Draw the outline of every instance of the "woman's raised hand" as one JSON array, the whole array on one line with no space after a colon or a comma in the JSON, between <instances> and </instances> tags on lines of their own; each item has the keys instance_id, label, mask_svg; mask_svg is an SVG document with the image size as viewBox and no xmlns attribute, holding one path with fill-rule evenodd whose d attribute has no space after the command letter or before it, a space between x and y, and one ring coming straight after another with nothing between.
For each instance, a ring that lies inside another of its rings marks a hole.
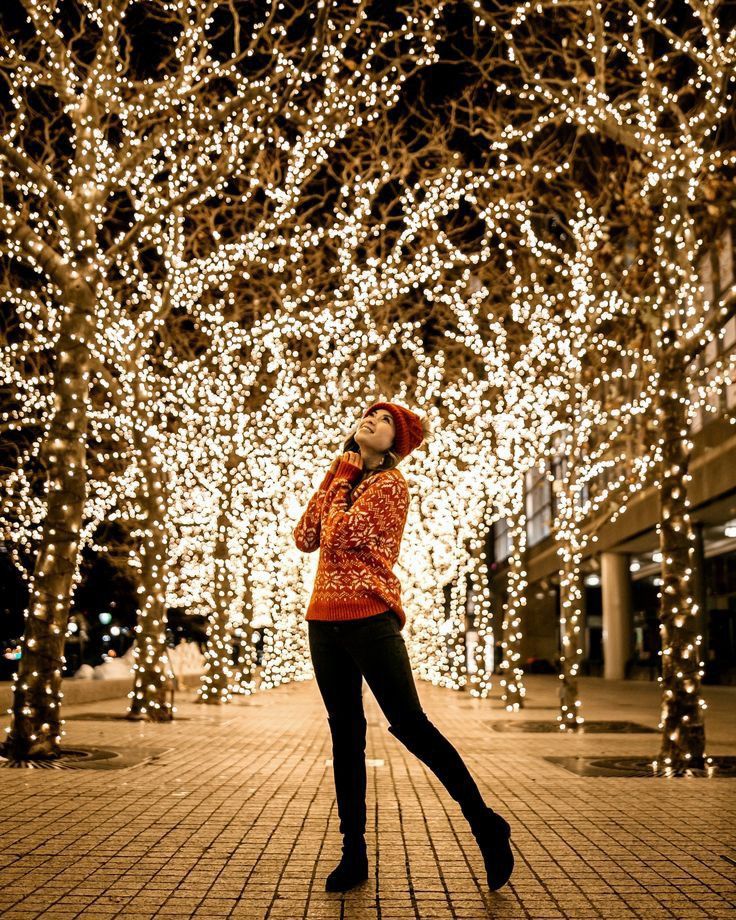
<instances>
[{"instance_id":1,"label":"woman's raised hand","mask_svg":"<svg viewBox=\"0 0 736 920\"><path fill-rule=\"evenodd\" d=\"M363 468L363 463L361 454L358 452L345 451L342 455L342 460L355 466L361 469Z\"/></svg>"},{"instance_id":2,"label":"woman's raised hand","mask_svg":"<svg viewBox=\"0 0 736 920\"><path fill-rule=\"evenodd\" d=\"M360 478L363 465L361 454L357 452L346 451L340 456L337 470L333 481L346 481L352 484L356 482Z\"/></svg>"},{"instance_id":3,"label":"woman's raised hand","mask_svg":"<svg viewBox=\"0 0 736 920\"><path fill-rule=\"evenodd\" d=\"M334 458L321 483L320 488L325 489L333 480L341 460L341 456L339 455Z\"/></svg>"}]
</instances>

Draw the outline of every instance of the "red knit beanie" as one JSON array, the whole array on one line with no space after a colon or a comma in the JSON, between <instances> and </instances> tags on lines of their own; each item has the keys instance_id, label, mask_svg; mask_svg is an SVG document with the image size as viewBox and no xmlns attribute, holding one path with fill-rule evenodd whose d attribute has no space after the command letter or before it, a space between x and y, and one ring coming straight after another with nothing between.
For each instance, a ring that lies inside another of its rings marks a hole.
<instances>
[{"instance_id":1,"label":"red knit beanie","mask_svg":"<svg viewBox=\"0 0 736 920\"><path fill-rule=\"evenodd\" d=\"M413 451L422 442L424 435L420 417L409 409L394 403L384 402L377 402L366 410L365 415L374 410L384 409L390 412L394 421L395 431L395 439L392 449L394 453L403 458Z\"/></svg>"}]
</instances>

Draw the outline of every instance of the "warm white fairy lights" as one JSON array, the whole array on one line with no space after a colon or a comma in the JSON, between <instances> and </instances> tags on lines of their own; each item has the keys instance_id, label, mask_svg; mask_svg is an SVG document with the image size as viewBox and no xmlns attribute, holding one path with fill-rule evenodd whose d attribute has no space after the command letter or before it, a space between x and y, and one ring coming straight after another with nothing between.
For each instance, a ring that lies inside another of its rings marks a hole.
<instances>
[{"instance_id":1,"label":"warm white fairy lights","mask_svg":"<svg viewBox=\"0 0 736 920\"><path fill-rule=\"evenodd\" d=\"M504 652L501 670L502 701L508 711L517 711L522 707L526 691L523 682L523 670L520 665L523 615L527 599L527 582L525 557L527 537L527 520L525 509L524 478L521 474L510 496L511 501L508 515L510 551L508 561L506 600L503 609L502 631L503 635L502 647Z\"/></svg>"},{"instance_id":2,"label":"warm white fairy lights","mask_svg":"<svg viewBox=\"0 0 736 920\"><path fill-rule=\"evenodd\" d=\"M408 616L407 645L419 677L482 698L491 695L494 638L502 639L501 700L508 710L523 708L522 648L526 599L524 479L528 470L558 468L555 526L561 591L561 730L583 724L577 682L582 652L582 561L597 541L596 523L622 515L633 494L654 478L662 493L663 761L673 766L702 757L699 637L692 634L686 428L689 387L699 387L702 400L733 379L732 355L707 379L676 361L710 336L696 302L702 293L696 269L701 233L694 216L700 180L726 164L711 138L728 108L734 49L711 27L678 37L648 3L628 6L626 30L614 33L594 2L578 20L579 5L559 1L524 3L502 20L473 2L475 19L503 37L504 69L516 66L519 77L495 88L521 115L498 126L490 109L472 112L489 152L483 168L463 169L448 148L444 166L407 180L400 153L384 149L385 115L398 101L408 74L436 60L442 2L393 30L372 26L364 9L316 4L313 41L303 61L289 57L284 26L271 17L229 56L215 50L195 0L165 6L184 23L172 45L172 74L135 79L114 9L85 7L101 42L97 60L83 67L40 2L26 0L42 74L13 42L9 86L15 113L0 144L0 178L8 192L0 206L4 256L34 272L34 283L10 283L4 293L18 318L20 335L3 349L2 377L19 395L3 419L8 431L29 433L2 504L3 537L17 550L38 549L14 711L13 744L20 755L58 753L64 632L82 546L103 550L96 532L104 519L126 525L129 560L140 594L131 716L171 718L165 611L175 605L207 616L207 664L198 697L213 704L255 689L254 633L262 635L261 689L310 677L303 619L317 558L297 551L290 537L302 508L367 401L385 397L416 407L440 423L434 440L400 466L410 484L411 504L398 571ZM575 125L623 146L641 163L636 193L654 212L649 253L632 259L614 280L601 250L610 227L582 192L552 194L565 241L540 225L533 181L570 183L571 163L520 156L560 125ZM27 152L30 98L43 83L67 118L72 162L60 151L42 169ZM485 536L501 515L510 521L511 552L503 611L492 611ZM693 64L686 88L673 89L650 67L641 27L653 30ZM533 34L548 11L572 13L557 72L547 77ZM315 210L310 182L341 151L348 161L327 214ZM608 93L604 77L624 60L641 75L626 93ZM376 203L389 182L402 223L394 233ZM463 208L475 211L473 244L447 229ZM686 96L698 98L672 131L665 120ZM47 463L46 491L39 497L32 470ZM652 284L632 292L631 278L649 268ZM256 43L270 66L248 71ZM427 313L435 322L440 344L425 341ZM647 333L634 343L619 338L634 327ZM38 375L26 370L32 356L44 356Z\"/></svg>"},{"instance_id":3,"label":"warm white fairy lights","mask_svg":"<svg viewBox=\"0 0 736 920\"><path fill-rule=\"evenodd\" d=\"M92 389L90 374L100 365L122 392L109 399L107 437L119 420L129 430L137 400L125 401L136 374L142 374L156 331L174 313L192 312L203 333L217 312L208 307L209 293L250 278L242 266L262 267L277 278L291 263L280 264L271 250L284 247L283 226L293 222L304 185L358 121L368 125L395 104L408 72L436 60L436 28L444 4L412 19L413 30L376 28L363 12L347 8L326 21L324 5L315 22L316 40L303 60L289 58L280 44L289 44L279 22L258 23L246 49L225 56L212 45L210 28L197 3L186 1L164 9L175 27L171 60L178 69L149 79L135 74L125 17L116 10L85 7L90 34L102 30L95 60L80 65L74 40L57 29L46 6L32 0L25 4L34 33L13 44L10 97L14 107L0 143L0 171L6 194L0 212L5 254L36 270L42 290L37 317L39 331L58 315L48 355L57 368L48 386L52 399L36 444L54 443L52 473L42 521L36 570L31 580L31 605L10 741L18 754L55 755L60 741L58 713L60 666L66 619L76 574L89 478L87 436L99 389ZM176 509L152 497L149 482L139 495L158 504L156 511L134 510L143 523L138 555L143 584L133 708L148 716L161 707L160 692L166 675L162 657L167 565L164 535L176 517ZM54 119L69 142L48 149L44 169L32 159L32 96L41 83L55 100L34 124L49 123L44 137L55 135ZM210 215L232 216L235 204L244 210L260 188L274 207L258 226L223 237ZM167 434L154 392L148 433L156 451ZM320 244L320 232L295 230L293 259ZM274 63L254 79L248 64L256 40ZM284 172L272 173L267 149L281 149L291 164ZM129 437L118 459L140 467L141 453ZM277 125L279 115L300 126L295 139ZM12 355L8 361L13 377L24 377ZM165 478L179 469L148 468ZM22 65L26 57L44 62L39 68ZM389 71L383 67L389 48L395 59ZM204 241L209 252L201 258L196 249ZM233 310L233 294L229 294L223 307Z\"/></svg>"},{"instance_id":4,"label":"warm white fairy lights","mask_svg":"<svg viewBox=\"0 0 736 920\"><path fill-rule=\"evenodd\" d=\"M726 4L684 3L676 16L652 0L640 4L625 0L614 17L602 4L593 1L584 9L565 0L529 0L507 15L487 12L482 3L474 5L476 19L502 35L507 66L517 69L517 79L510 78L500 91L517 100L527 119L517 117L498 140L507 145L530 142L560 120L600 134L638 163L638 192L652 214L652 231L630 273L648 269L652 283L640 293L635 308L642 324L648 327L660 385L657 400L658 440L654 453L661 499L660 534L662 549L663 714L661 759L666 768L678 769L705 763L698 672L689 649L696 645L688 584L690 529L687 507L687 469L690 447L687 437L688 345L703 335L704 325L696 308L701 293L697 263L703 243L695 215L703 208L703 189L728 157L716 144L717 132L732 107L736 52L728 26L721 16ZM550 27L559 37L558 52L551 63L548 44L539 40Z\"/></svg>"}]
</instances>

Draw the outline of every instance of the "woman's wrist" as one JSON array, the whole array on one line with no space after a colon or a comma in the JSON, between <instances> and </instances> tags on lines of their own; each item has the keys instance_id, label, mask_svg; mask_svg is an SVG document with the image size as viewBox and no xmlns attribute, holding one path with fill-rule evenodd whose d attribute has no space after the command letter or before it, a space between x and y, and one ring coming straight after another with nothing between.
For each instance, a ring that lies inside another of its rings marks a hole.
<instances>
[{"instance_id":1,"label":"woman's wrist","mask_svg":"<svg viewBox=\"0 0 736 920\"><path fill-rule=\"evenodd\" d=\"M340 461L340 457L336 457L331 464L320 486L321 489L325 489L331 484Z\"/></svg>"},{"instance_id":2,"label":"woman's wrist","mask_svg":"<svg viewBox=\"0 0 736 920\"><path fill-rule=\"evenodd\" d=\"M344 459L340 459L335 472L333 481L336 483L340 481L350 483L354 483L360 476L362 471L360 467L355 465Z\"/></svg>"}]
</instances>

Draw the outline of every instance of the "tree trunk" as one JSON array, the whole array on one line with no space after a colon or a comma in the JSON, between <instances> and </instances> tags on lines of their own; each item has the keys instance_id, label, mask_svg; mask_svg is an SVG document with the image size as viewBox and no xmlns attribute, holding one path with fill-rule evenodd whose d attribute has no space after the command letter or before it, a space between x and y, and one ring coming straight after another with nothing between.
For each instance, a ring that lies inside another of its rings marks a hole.
<instances>
[{"instance_id":1,"label":"tree trunk","mask_svg":"<svg viewBox=\"0 0 736 920\"><path fill-rule=\"evenodd\" d=\"M54 376L54 415L42 449L48 471L46 515L30 588L30 600L17 679L13 687L12 725L6 748L9 758L17 760L59 757L61 736L60 709L63 655L69 608L78 566L79 539L86 498L86 447L88 416L90 354L87 344L92 334L90 319L94 308L93 288L81 280L67 292L68 307L60 329L57 364Z\"/></svg>"},{"instance_id":2,"label":"tree trunk","mask_svg":"<svg viewBox=\"0 0 736 920\"><path fill-rule=\"evenodd\" d=\"M239 653L236 668L235 683L238 692L245 695L255 693L255 687L257 652L254 637L255 633L260 631L253 627L253 620L255 615L252 592L249 579L246 573L244 580L242 606L243 610L239 641Z\"/></svg>"},{"instance_id":3,"label":"tree trunk","mask_svg":"<svg viewBox=\"0 0 736 920\"><path fill-rule=\"evenodd\" d=\"M451 689L464 691L468 689L467 649L466 634L468 630L473 628L473 612L474 596L473 583L468 568L461 568L455 580L449 585L443 587L444 602L443 607L444 620L441 626L444 642L438 667L438 685ZM471 565L470 559L466 565Z\"/></svg>"},{"instance_id":4,"label":"tree trunk","mask_svg":"<svg viewBox=\"0 0 736 920\"><path fill-rule=\"evenodd\" d=\"M580 714L580 701L578 697L578 672L583 651L579 646L582 615L582 582L580 570L581 557L577 547L569 537L562 545L562 565L560 571L560 626L562 642L560 684L560 713L558 717L561 730L577 731L583 720Z\"/></svg>"},{"instance_id":5,"label":"tree trunk","mask_svg":"<svg viewBox=\"0 0 736 920\"><path fill-rule=\"evenodd\" d=\"M171 721L174 716L172 703L168 696L175 683L166 648L166 572L168 560L168 543L166 529L166 507L165 490L159 461L155 458L150 436L146 434L148 420L142 419L135 427L140 437L138 448L144 489L140 498L144 513L145 537L141 548L140 591L143 597L136 627L137 638L134 653L134 682L127 717L131 719L145 719L156 722ZM143 394L139 394L143 406Z\"/></svg>"},{"instance_id":6,"label":"tree trunk","mask_svg":"<svg viewBox=\"0 0 736 920\"><path fill-rule=\"evenodd\" d=\"M527 579L525 567L526 545L526 519L523 502L523 489L518 489L515 495L510 534L511 548L508 564L507 587L507 601L504 605L504 614L502 626L504 657L500 667L503 673L500 682L503 689L501 699L508 711L517 711L524 707L525 688L523 684L523 670L519 663L521 656L522 622L526 601Z\"/></svg>"},{"instance_id":7,"label":"tree trunk","mask_svg":"<svg viewBox=\"0 0 736 920\"><path fill-rule=\"evenodd\" d=\"M470 550L473 563L471 575L475 593L474 597L473 616L477 639L473 657L476 670L468 677L469 695L486 699L490 694L492 687L492 665L490 672L487 667L485 654L486 644L493 634L488 569L484 540L477 537L472 541Z\"/></svg>"},{"instance_id":8,"label":"tree trunk","mask_svg":"<svg viewBox=\"0 0 736 920\"><path fill-rule=\"evenodd\" d=\"M687 436L687 394L683 392L686 376L674 332L665 336L660 352L661 382L658 415L661 430L660 519L658 527L661 555L660 633L662 640L662 689L660 765L679 773L689 767L704 767L705 732L702 714L705 705L700 696L701 670L700 650L701 636L697 634L697 607L692 596L691 577L694 553L694 536L688 511L687 491L688 469L691 446Z\"/></svg>"},{"instance_id":9,"label":"tree trunk","mask_svg":"<svg viewBox=\"0 0 736 920\"><path fill-rule=\"evenodd\" d=\"M232 647L229 634L229 625L232 590L228 568L229 557L228 536L230 528L232 496L232 465L226 469L222 488L217 525L217 533L214 551L214 592L215 608L208 622L205 666L198 693L198 701L215 705L231 700L231 684L233 679L232 662Z\"/></svg>"}]
</instances>

